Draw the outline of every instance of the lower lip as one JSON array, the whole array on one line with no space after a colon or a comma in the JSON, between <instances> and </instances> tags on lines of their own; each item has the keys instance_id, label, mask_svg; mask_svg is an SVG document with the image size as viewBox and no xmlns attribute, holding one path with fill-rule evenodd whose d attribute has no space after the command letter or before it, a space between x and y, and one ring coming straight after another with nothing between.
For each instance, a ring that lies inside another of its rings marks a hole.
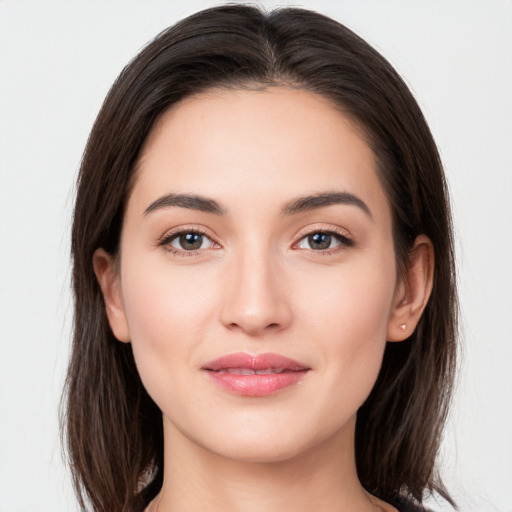
<instances>
[{"instance_id":1,"label":"lower lip","mask_svg":"<svg viewBox=\"0 0 512 512\"><path fill-rule=\"evenodd\" d=\"M272 395L283 389L293 385L297 383L304 378L308 370L298 371L283 372L278 374L252 375L242 375L216 371L208 371L209 376L214 383L224 390L238 395L245 396L260 397Z\"/></svg>"}]
</instances>

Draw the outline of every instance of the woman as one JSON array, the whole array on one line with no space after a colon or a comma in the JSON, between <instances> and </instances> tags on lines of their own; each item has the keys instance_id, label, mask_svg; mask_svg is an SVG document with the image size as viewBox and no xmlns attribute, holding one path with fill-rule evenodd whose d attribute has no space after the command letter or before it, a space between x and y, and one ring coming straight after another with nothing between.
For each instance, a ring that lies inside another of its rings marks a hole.
<instances>
[{"instance_id":1,"label":"woman","mask_svg":"<svg viewBox=\"0 0 512 512\"><path fill-rule=\"evenodd\" d=\"M343 26L316 13L288 8L267 14L249 6L225 6L200 12L163 32L126 67L110 91L90 135L79 177L72 237L75 331L67 388L67 440L75 483L82 507L90 500L94 511L255 510L286 507L295 510L420 510L424 494L435 491L451 500L435 472L435 460L452 384L455 357L456 301L450 216L445 183L436 147L416 102L394 70L377 52Z\"/></svg>"}]
</instances>

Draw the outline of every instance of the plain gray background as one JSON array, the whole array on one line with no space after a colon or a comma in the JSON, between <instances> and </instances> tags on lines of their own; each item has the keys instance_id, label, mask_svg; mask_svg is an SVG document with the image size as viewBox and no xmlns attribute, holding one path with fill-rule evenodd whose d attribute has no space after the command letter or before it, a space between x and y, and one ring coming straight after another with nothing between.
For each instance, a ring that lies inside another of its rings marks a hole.
<instances>
[{"instance_id":1,"label":"plain gray background","mask_svg":"<svg viewBox=\"0 0 512 512\"><path fill-rule=\"evenodd\" d=\"M73 198L73 183L87 136L105 94L120 70L148 40L162 29L198 9L220 3L209 1L90 1L0 0L0 512L60 512L77 510L59 447L58 406L69 349L71 321L69 227ZM458 389L440 460L447 484L463 511L512 512L512 18L512 3L508 0L378 0L304 1L293 4L315 9L340 20L372 43L392 62L413 90L431 126L443 158L452 195L456 229L462 314L463 352ZM445 504L431 504L440 511L450 510ZM277 2L261 2L269 8Z\"/></svg>"}]
</instances>

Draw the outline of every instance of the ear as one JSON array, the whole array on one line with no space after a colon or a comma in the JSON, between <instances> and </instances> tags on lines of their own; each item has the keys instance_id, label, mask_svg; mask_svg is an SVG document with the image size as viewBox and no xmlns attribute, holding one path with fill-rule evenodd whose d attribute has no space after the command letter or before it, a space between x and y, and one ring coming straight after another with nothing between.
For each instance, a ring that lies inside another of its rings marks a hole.
<instances>
[{"instance_id":1,"label":"ear","mask_svg":"<svg viewBox=\"0 0 512 512\"><path fill-rule=\"evenodd\" d=\"M130 336L122 299L119 277L114 257L101 248L95 251L93 257L93 265L94 271L102 292L106 308L106 311L110 326L115 336L119 341L126 342L130 342Z\"/></svg>"},{"instance_id":2,"label":"ear","mask_svg":"<svg viewBox=\"0 0 512 512\"><path fill-rule=\"evenodd\" d=\"M432 290L434 269L434 252L432 243L429 238L424 235L419 235L416 240L409 259L407 271L407 276L398 283L395 293L388 326L387 341L404 341L411 335L416 327L427 304Z\"/></svg>"}]
</instances>

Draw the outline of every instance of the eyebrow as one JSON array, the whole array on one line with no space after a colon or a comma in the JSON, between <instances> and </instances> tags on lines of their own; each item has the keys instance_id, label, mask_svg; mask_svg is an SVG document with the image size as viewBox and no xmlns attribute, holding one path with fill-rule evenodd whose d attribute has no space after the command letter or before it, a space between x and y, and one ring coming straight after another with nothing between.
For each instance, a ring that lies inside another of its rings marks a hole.
<instances>
[{"instance_id":1,"label":"eyebrow","mask_svg":"<svg viewBox=\"0 0 512 512\"><path fill-rule=\"evenodd\" d=\"M359 208L373 219L372 213L369 208L363 200L351 193L345 192L326 192L300 197L292 200L285 205L281 211L281 215L287 216L328 206L340 204L345 205L355 206ZM213 199L204 196L192 194L178 194L172 193L163 196L157 199L148 206L144 212L144 216L156 210L172 207L179 207L219 215L226 215L226 209Z\"/></svg>"},{"instance_id":2,"label":"eyebrow","mask_svg":"<svg viewBox=\"0 0 512 512\"><path fill-rule=\"evenodd\" d=\"M326 192L297 198L287 203L282 211L282 215L293 215L300 212L309 211L337 204L355 206L359 208L366 213L369 217L373 219L372 213L366 203L354 194L346 192Z\"/></svg>"},{"instance_id":3,"label":"eyebrow","mask_svg":"<svg viewBox=\"0 0 512 512\"><path fill-rule=\"evenodd\" d=\"M150 204L145 210L144 215L146 215L156 210L171 207L178 207L195 210L218 215L223 215L226 213L219 203L212 199L203 196L190 194L169 194L159 198Z\"/></svg>"}]
</instances>

